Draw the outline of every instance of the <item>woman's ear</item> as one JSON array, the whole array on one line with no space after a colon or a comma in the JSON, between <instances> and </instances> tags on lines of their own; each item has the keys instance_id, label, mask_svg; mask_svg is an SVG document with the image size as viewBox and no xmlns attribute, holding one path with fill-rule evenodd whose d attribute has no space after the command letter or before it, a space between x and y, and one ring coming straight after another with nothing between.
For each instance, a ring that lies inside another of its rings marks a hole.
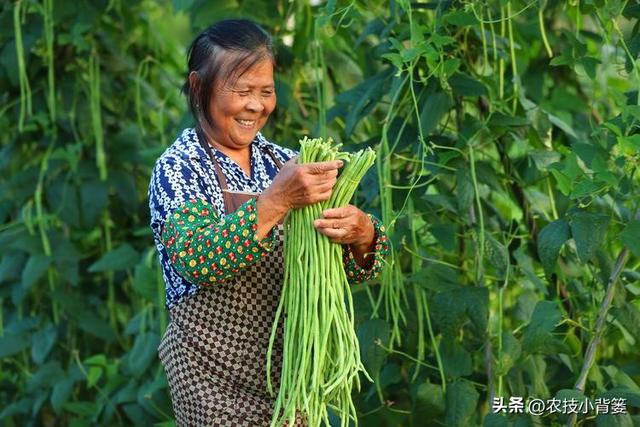
<instances>
[{"instance_id":1,"label":"woman's ear","mask_svg":"<svg viewBox=\"0 0 640 427\"><path fill-rule=\"evenodd\" d=\"M197 94L199 89L200 79L198 73L195 71L191 71L189 74L188 78L190 87L190 92L193 94Z\"/></svg>"}]
</instances>

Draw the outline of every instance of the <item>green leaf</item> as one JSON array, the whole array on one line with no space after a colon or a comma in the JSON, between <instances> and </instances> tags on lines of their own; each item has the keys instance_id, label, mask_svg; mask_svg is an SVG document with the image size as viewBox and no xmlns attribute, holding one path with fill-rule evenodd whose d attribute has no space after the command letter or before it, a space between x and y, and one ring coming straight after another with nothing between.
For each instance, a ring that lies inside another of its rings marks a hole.
<instances>
[{"instance_id":1,"label":"green leaf","mask_svg":"<svg viewBox=\"0 0 640 427\"><path fill-rule=\"evenodd\" d=\"M38 390L47 389L55 385L56 383L64 378L64 371L61 369L59 361L52 361L42 365L38 369L29 379L27 383L27 390L32 392Z\"/></svg>"},{"instance_id":2,"label":"green leaf","mask_svg":"<svg viewBox=\"0 0 640 427\"><path fill-rule=\"evenodd\" d=\"M626 301L620 306L612 307L610 312L612 316L619 321L630 334L638 341L640 341L640 309L638 308L632 303Z\"/></svg>"},{"instance_id":3,"label":"green leaf","mask_svg":"<svg viewBox=\"0 0 640 427\"><path fill-rule=\"evenodd\" d=\"M452 25L457 26L468 26L473 25L479 23L475 17L472 13L461 10L456 10L447 14L443 17L443 21Z\"/></svg>"},{"instance_id":4,"label":"green leaf","mask_svg":"<svg viewBox=\"0 0 640 427\"><path fill-rule=\"evenodd\" d=\"M624 229L621 234L621 241L636 257L640 257L640 220L633 219L629 222Z\"/></svg>"},{"instance_id":5,"label":"green leaf","mask_svg":"<svg viewBox=\"0 0 640 427\"><path fill-rule=\"evenodd\" d=\"M133 283L134 290L141 296L148 300L155 301L158 291L157 276L155 270L151 268L149 268L143 260L135 268Z\"/></svg>"},{"instance_id":6,"label":"green leaf","mask_svg":"<svg viewBox=\"0 0 640 427\"><path fill-rule=\"evenodd\" d=\"M22 271L26 256L22 253L10 253L3 255L0 264L0 282L3 282L11 280L17 280L20 276L20 272Z\"/></svg>"},{"instance_id":7,"label":"green leaf","mask_svg":"<svg viewBox=\"0 0 640 427\"><path fill-rule=\"evenodd\" d=\"M460 328L467 319L479 335L486 333L487 322L488 318L488 293L487 289L483 287L465 286L457 286L456 288L437 293L432 299L432 304L430 303L433 319L435 324L445 336L455 336Z\"/></svg>"},{"instance_id":8,"label":"green leaf","mask_svg":"<svg viewBox=\"0 0 640 427\"><path fill-rule=\"evenodd\" d=\"M412 20L410 26L410 38L412 46L416 46L420 44L424 39L424 35L429 29L419 24L418 20Z\"/></svg>"},{"instance_id":9,"label":"green leaf","mask_svg":"<svg viewBox=\"0 0 640 427\"><path fill-rule=\"evenodd\" d=\"M370 319L359 326L357 330L357 335L359 342L361 359L367 371L372 378L376 379L387 355L386 351L379 346L376 342L380 342L387 347L390 335L390 328L387 322L381 319Z\"/></svg>"},{"instance_id":10,"label":"green leaf","mask_svg":"<svg viewBox=\"0 0 640 427\"><path fill-rule=\"evenodd\" d=\"M550 122L559 128L568 135L574 138L578 138L577 134L576 133L573 128L562 119L552 114L548 114L548 119L549 117Z\"/></svg>"},{"instance_id":11,"label":"green leaf","mask_svg":"<svg viewBox=\"0 0 640 427\"><path fill-rule=\"evenodd\" d=\"M425 136L429 134L434 130L435 130L440 121L447 111L449 111L451 104L451 100L448 94L444 92L435 92L426 97L426 101L423 105L420 115L420 125Z\"/></svg>"},{"instance_id":12,"label":"green leaf","mask_svg":"<svg viewBox=\"0 0 640 427\"><path fill-rule=\"evenodd\" d=\"M456 58L450 58L445 61L442 66L442 76L447 77L447 78L455 73L459 67L461 63L460 59Z\"/></svg>"},{"instance_id":13,"label":"green leaf","mask_svg":"<svg viewBox=\"0 0 640 427\"><path fill-rule=\"evenodd\" d=\"M532 258L529 255L527 250L526 245L521 245L517 250L513 252L514 258L516 259L518 267L522 270L525 276L530 282L534 284L537 289L541 292L546 295L548 292L545 286L534 270Z\"/></svg>"},{"instance_id":14,"label":"green leaf","mask_svg":"<svg viewBox=\"0 0 640 427\"><path fill-rule=\"evenodd\" d=\"M459 277L456 270L444 265L431 263L425 267L410 276L410 281L419 285L427 289L438 291L452 290L459 287Z\"/></svg>"},{"instance_id":15,"label":"green leaf","mask_svg":"<svg viewBox=\"0 0 640 427\"><path fill-rule=\"evenodd\" d=\"M68 402L63 405L64 409L77 415L86 416L90 416L95 415L97 409L97 405L95 402L83 401L71 401L73 402Z\"/></svg>"},{"instance_id":16,"label":"green leaf","mask_svg":"<svg viewBox=\"0 0 640 427\"><path fill-rule=\"evenodd\" d=\"M626 388L633 391L633 392L640 393L640 387L629 375L619 368L612 365L608 365L603 368L607 374L611 379L611 381L615 387L622 388Z\"/></svg>"},{"instance_id":17,"label":"green leaf","mask_svg":"<svg viewBox=\"0 0 640 427\"><path fill-rule=\"evenodd\" d=\"M640 391L635 390L625 387L617 387L607 390L598 394L598 397L603 398L614 399L612 398L621 399L625 399L628 407L640 408Z\"/></svg>"},{"instance_id":18,"label":"green leaf","mask_svg":"<svg viewBox=\"0 0 640 427\"><path fill-rule=\"evenodd\" d=\"M400 366L398 363L390 362L384 365L380 372L379 376L376 380L378 386L383 389L390 385L395 384L402 383L403 379Z\"/></svg>"},{"instance_id":19,"label":"green leaf","mask_svg":"<svg viewBox=\"0 0 640 427\"><path fill-rule=\"evenodd\" d=\"M442 357L443 367L446 376L454 378L458 377L471 375L473 371L472 366L471 354L456 341L454 337L443 338L443 339L440 343L440 352Z\"/></svg>"},{"instance_id":20,"label":"green leaf","mask_svg":"<svg viewBox=\"0 0 640 427\"><path fill-rule=\"evenodd\" d=\"M59 291L61 290L55 290L52 296L55 301L60 305L64 313L82 330L92 335L100 338L106 341L111 341L115 339L115 333L107 321L99 316L99 311L87 303L86 299L74 293Z\"/></svg>"},{"instance_id":21,"label":"green leaf","mask_svg":"<svg viewBox=\"0 0 640 427\"><path fill-rule=\"evenodd\" d=\"M566 53L562 53L561 55L557 56L552 59L551 60L549 64L552 66L559 66L563 65L572 66L574 63L574 59L571 55Z\"/></svg>"},{"instance_id":22,"label":"green leaf","mask_svg":"<svg viewBox=\"0 0 640 427\"><path fill-rule=\"evenodd\" d=\"M138 377L144 375L151 364L157 357L157 350L160 340L159 336L155 333L151 332L146 332L137 336L132 349L126 355L123 368L129 374Z\"/></svg>"},{"instance_id":23,"label":"green leaf","mask_svg":"<svg viewBox=\"0 0 640 427\"><path fill-rule=\"evenodd\" d=\"M474 189L470 174L467 168L457 168L456 173L456 193L458 205L459 214L466 215L474 199Z\"/></svg>"},{"instance_id":24,"label":"green leaf","mask_svg":"<svg viewBox=\"0 0 640 427\"><path fill-rule=\"evenodd\" d=\"M74 380L70 378L66 378L56 383L52 390L50 401L53 408L57 415L62 411L63 406L69 398L73 389Z\"/></svg>"},{"instance_id":25,"label":"green leaf","mask_svg":"<svg viewBox=\"0 0 640 427\"><path fill-rule=\"evenodd\" d=\"M511 331L504 331L502 335L502 350L496 365L496 375L507 375L511 369L517 362L521 355L522 350L520 342L515 337Z\"/></svg>"},{"instance_id":26,"label":"green leaf","mask_svg":"<svg viewBox=\"0 0 640 427\"><path fill-rule=\"evenodd\" d=\"M585 56L580 58L576 62L580 64L583 68L585 72L589 77L590 79L594 80L596 77L596 66L602 62L598 58L587 56Z\"/></svg>"},{"instance_id":27,"label":"green leaf","mask_svg":"<svg viewBox=\"0 0 640 427\"><path fill-rule=\"evenodd\" d=\"M530 320L523 332L522 346L525 351L532 353L540 351L548 344L552 337L551 332L555 329L556 325L562 317L559 309L556 303L551 301L539 301L535 307Z\"/></svg>"},{"instance_id":28,"label":"green leaf","mask_svg":"<svg viewBox=\"0 0 640 427\"><path fill-rule=\"evenodd\" d=\"M569 224L563 218L550 223L540 231L537 244L538 255L544 268L546 274L549 275L553 272L559 252L564 243L570 238L570 231Z\"/></svg>"},{"instance_id":29,"label":"green leaf","mask_svg":"<svg viewBox=\"0 0 640 427\"><path fill-rule=\"evenodd\" d=\"M487 87L477 80L466 74L458 72L449 77L449 84L455 96L473 97L484 96L487 94Z\"/></svg>"},{"instance_id":30,"label":"green leaf","mask_svg":"<svg viewBox=\"0 0 640 427\"><path fill-rule=\"evenodd\" d=\"M49 326L37 332L32 335L31 354L33 361L38 364L43 363L56 341L57 337L57 328L53 325L49 325Z\"/></svg>"},{"instance_id":31,"label":"green leaf","mask_svg":"<svg viewBox=\"0 0 640 427\"><path fill-rule=\"evenodd\" d=\"M603 414L601 413L596 416L596 427L636 427L639 425L634 422L630 414L629 413L617 414Z\"/></svg>"},{"instance_id":32,"label":"green leaf","mask_svg":"<svg viewBox=\"0 0 640 427\"><path fill-rule=\"evenodd\" d=\"M137 401L138 405L149 413L155 415L155 417L163 417L164 413L158 407L170 407L171 403L167 397L167 379L160 375L156 375L152 381L149 381L141 385L137 392Z\"/></svg>"},{"instance_id":33,"label":"green leaf","mask_svg":"<svg viewBox=\"0 0 640 427\"><path fill-rule=\"evenodd\" d=\"M103 271L120 270L130 269L138 263L139 255L129 244L125 243L104 255L101 259L92 264L87 271L94 273Z\"/></svg>"},{"instance_id":34,"label":"green leaf","mask_svg":"<svg viewBox=\"0 0 640 427\"><path fill-rule=\"evenodd\" d=\"M494 113L489 121L489 127L518 127L527 126L531 124L529 120L524 117L508 115L501 113Z\"/></svg>"},{"instance_id":35,"label":"green leaf","mask_svg":"<svg viewBox=\"0 0 640 427\"><path fill-rule=\"evenodd\" d=\"M11 403L2 409L0 413L0 419L5 420L12 416L19 414L25 414L29 413L32 407L33 402L33 398L27 397Z\"/></svg>"},{"instance_id":36,"label":"green leaf","mask_svg":"<svg viewBox=\"0 0 640 427\"><path fill-rule=\"evenodd\" d=\"M475 412L477 403L479 398L479 394L469 382L459 380L452 383L447 387L446 396L446 425L449 427L466 427L473 424L472 419Z\"/></svg>"},{"instance_id":37,"label":"green leaf","mask_svg":"<svg viewBox=\"0 0 640 427\"><path fill-rule=\"evenodd\" d=\"M449 223L444 223L442 224L434 224L430 226L429 230L431 234L435 237L443 248L448 251L452 251L456 249L456 228L455 224Z\"/></svg>"},{"instance_id":38,"label":"green leaf","mask_svg":"<svg viewBox=\"0 0 640 427\"><path fill-rule=\"evenodd\" d=\"M445 401L441 386L430 383L423 383L418 386L416 394L416 410L430 417L444 413L445 409Z\"/></svg>"},{"instance_id":39,"label":"green leaf","mask_svg":"<svg viewBox=\"0 0 640 427\"><path fill-rule=\"evenodd\" d=\"M10 356L19 352L25 349L29 346L30 342L29 337L25 334L19 334L7 333L5 330L5 334L0 338L0 358L4 358Z\"/></svg>"},{"instance_id":40,"label":"green leaf","mask_svg":"<svg viewBox=\"0 0 640 427\"><path fill-rule=\"evenodd\" d=\"M543 150L545 151L535 151L528 153L529 157L533 160L537 168L542 171L546 170L550 165L561 160L561 154L553 151Z\"/></svg>"},{"instance_id":41,"label":"green leaf","mask_svg":"<svg viewBox=\"0 0 640 427\"><path fill-rule=\"evenodd\" d=\"M571 199L577 199L583 197L594 195L603 190L607 187L606 183L589 179L582 179L574 184L570 194Z\"/></svg>"},{"instance_id":42,"label":"green leaf","mask_svg":"<svg viewBox=\"0 0 640 427\"><path fill-rule=\"evenodd\" d=\"M88 365L106 367L107 365L107 359L105 355L103 354L96 354L84 360L84 363Z\"/></svg>"},{"instance_id":43,"label":"green leaf","mask_svg":"<svg viewBox=\"0 0 640 427\"><path fill-rule=\"evenodd\" d=\"M550 166L550 170L556 179L560 190L565 195L569 195L571 192L575 181L583 174L577 162L577 156L571 151L562 162L555 163Z\"/></svg>"},{"instance_id":44,"label":"green leaf","mask_svg":"<svg viewBox=\"0 0 640 427\"><path fill-rule=\"evenodd\" d=\"M620 136L617 138L617 142L621 149L627 154L632 155L640 151L640 134L635 134L628 136Z\"/></svg>"},{"instance_id":45,"label":"green leaf","mask_svg":"<svg viewBox=\"0 0 640 427\"><path fill-rule=\"evenodd\" d=\"M108 198L108 185L104 182L96 180L83 183L80 189L81 201L81 210L80 210L83 226L88 229L93 228L98 222L102 213L107 206Z\"/></svg>"},{"instance_id":46,"label":"green leaf","mask_svg":"<svg viewBox=\"0 0 640 427\"><path fill-rule=\"evenodd\" d=\"M505 278L504 277L509 264L509 255L506 247L501 242L497 241L494 237L487 233L485 236L485 254L490 264L496 268L497 274L499 279Z\"/></svg>"},{"instance_id":47,"label":"green leaf","mask_svg":"<svg viewBox=\"0 0 640 427\"><path fill-rule=\"evenodd\" d=\"M87 380L87 387L90 388L94 387L98 382L102 376L103 372L102 368L98 366L91 366L88 370L87 377L86 382Z\"/></svg>"},{"instance_id":48,"label":"green leaf","mask_svg":"<svg viewBox=\"0 0 640 427\"><path fill-rule=\"evenodd\" d=\"M576 251L581 262L585 263L591 259L595 252L601 245L605 238L610 218L610 216L581 211L574 215L571 222L571 232L576 245Z\"/></svg>"},{"instance_id":49,"label":"green leaf","mask_svg":"<svg viewBox=\"0 0 640 427\"><path fill-rule=\"evenodd\" d=\"M31 288L44 274L47 270L51 262L51 258L45 255L39 254L41 255L36 254L31 256L27 262L22 273L22 286L27 290Z\"/></svg>"},{"instance_id":50,"label":"green leaf","mask_svg":"<svg viewBox=\"0 0 640 427\"><path fill-rule=\"evenodd\" d=\"M498 413L488 412L483 421L482 427L509 427L510 425L506 416Z\"/></svg>"}]
</instances>

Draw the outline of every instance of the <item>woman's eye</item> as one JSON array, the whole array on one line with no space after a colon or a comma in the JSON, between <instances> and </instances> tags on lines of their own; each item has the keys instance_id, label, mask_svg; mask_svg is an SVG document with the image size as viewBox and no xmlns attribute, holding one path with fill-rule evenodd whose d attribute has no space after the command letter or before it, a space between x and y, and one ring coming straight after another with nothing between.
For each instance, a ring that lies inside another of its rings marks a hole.
<instances>
[{"instance_id":1,"label":"woman's eye","mask_svg":"<svg viewBox=\"0 0 640 427\"><path fill-rule=\"evenodd\" d=\"M248 91L238 91L237 93L241 96L248 96L250 92Z\"/></svg>"},{"instance_id":2,"label":"woman's eye","mask_svg":"<svg viewBox=\"0 0 640 427\"><path fill-rule=\"evenodd\" d=\"M272 91L263 91L262 94L264 96L269 96L273 95L274 92Z\"/></svg>"}]
</instances>

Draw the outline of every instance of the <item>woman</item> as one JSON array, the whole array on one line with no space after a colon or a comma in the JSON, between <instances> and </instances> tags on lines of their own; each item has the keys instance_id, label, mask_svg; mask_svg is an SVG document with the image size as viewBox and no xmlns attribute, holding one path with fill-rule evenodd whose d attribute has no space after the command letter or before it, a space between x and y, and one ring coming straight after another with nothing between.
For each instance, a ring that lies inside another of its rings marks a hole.
<instances>
[{"instance_id":1,"label":"woman","mask_svg":"<svg viewBox=\"0 0 640 427\"><path fill-rule=\"evenodd\" d=\"M274 400L266 394L266 350L282 284L283 270L281 222L289 210L329 199L341 161L331 161L300 165L295 162L294 152L267 141L259 132L276 106L273 74L274 56L270 37L255 23L245 20L227 20L215 24L196 37L188 52L188 75L183 88L196 122L196 129L186 129L156 162L149 187L151 225L166 284L166 302L171 321L159 347L159 355L166 371L176 419L180 426L269 426ZM388 247L384 229L375 218L352 206L327 210L313 223L317 230L343 245L345 270L351 283L370 279L377 275ZM281 370L282 328L279 324L272 376L277 381Z\"/></svg>"}]
</instances>

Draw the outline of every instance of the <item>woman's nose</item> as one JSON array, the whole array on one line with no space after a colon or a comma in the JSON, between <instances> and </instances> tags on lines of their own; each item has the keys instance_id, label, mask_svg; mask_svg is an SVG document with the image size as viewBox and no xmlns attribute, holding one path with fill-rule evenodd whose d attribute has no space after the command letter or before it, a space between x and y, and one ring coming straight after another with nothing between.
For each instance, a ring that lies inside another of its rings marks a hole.
<instances>
[{"instance_id":1,"label":"woman's nose","mask_svg":"<svg viewBox=\"0 0 640 427\"><path fill-rule=\"evenodd\" d=\"M264 105L255 98L252 97L247 103L246 106L247 109L254 112L260 112L264 110Z\"/></svg>"}]
</instances>

